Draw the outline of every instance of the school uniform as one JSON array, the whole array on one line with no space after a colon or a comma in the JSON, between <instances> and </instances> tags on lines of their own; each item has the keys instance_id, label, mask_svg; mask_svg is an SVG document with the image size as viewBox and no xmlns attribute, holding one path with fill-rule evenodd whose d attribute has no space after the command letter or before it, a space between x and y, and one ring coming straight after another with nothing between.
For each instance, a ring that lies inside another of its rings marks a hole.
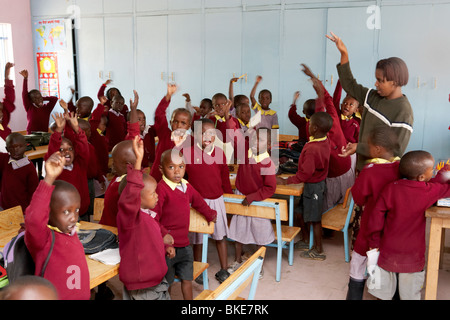
<instances>
[{"instance_id":1,"label":"school uniform","mask_svg":"<svg viewBox=\"0 0 450 320\"><path fill-rule=\"evenodd\" d=\"M116 144L124 140L127 134L127 123L126 119L123 114L112 109L107 112L108 120L108 124L106 130L106 135L108 142L108 151L112 150Z\"/></svg>"},{"instance_id":2,"label":"school uniform","mask_svg":"<svg viewBox=\"0 0 450 320\"><path fill-rule=\"evenodd\" d=\"M272 109L265 110L256 102L254 106L252 107L255 112L261 111L261 122L255 127L258 128L263 127L271 129L279 129L278 117L276 111Z\"/></svg>"},{"instance_id":3,"label":"school uniform","mask_svg":"<svg viewBox=\"0 0 450 320\"><path fill-rule=\"evenodd\" d=\"M44 103L42 107L37 107L32 103L30 98L28 94L28 83L27 78L24 78L22 95L23 103L25 110L27 114L27 133L30 134L34 131L48 132L49 128L49 124L50 116L58 100L58 97L52 96L47 97L43 97Z\"/></svg>"},{"instance_id":4,"label":"school uniform","mask_svg":"<svg viewBox=\"0 0 450 320\"><path fill-rule=\"evenodd\" d=\"M105 96L105 93L106 85L104 84L103 83L99 89L97 96L100 101L101 96ZM125 119L127 118L127 114L129 110L126 104L125 103L120 113L123 114L123 115ZM105 102L104 106L104 110L105 108L108 112L111 107L111 101L109 99Z\"/></svg>"},{"instance_id":5,"label":"school uniform","mask_svg":"<svg viewBox=\"0 0 450 320\"><path fill-rule=\"evenodd\" d=\"M155 219L156 214L150 210L142 209L141 205L140 192L144 187L142 171L134 170L131 165L128 165L127 174L127 184L122 193L118 203L117 225L118 229L119 243L119 249L121 260L119 271L119 278L128 291L133 290L145 289L158 286L159 290L165 284L166 289L156 298L165 299L170 298L167 291L168 285L164 278L167 271L167 266L165 258L165 248L159 224Z\"/></svg>"},{"instance_id":6,"label":"school uniform","mask_svg":"<svg viewBox=\"0 0 450 320\"><path fill-rule=\"evenodd\" d=\"M64 133L65 137L69 138L72 142L74 149L74 154L75 154L73 162L70 166L65 166L62 172L58 177L59 180L65 181L73 185L79 192L81 201L79 215L82 216L86 213L89 207L90 201L88 184L87 171L89 164L90 155L89 150L89 146L84 131L80 129L78 133L75 134L71 128L66 127ZM53 153L59 151L62 141L62 134L58 132L55 132L51 135L47 153L44 158L45 162Z\"/></svg>"},{"instance_id":7,"label":"school uniform","mask_svg":"<svg viewBox=\"0 0 450 320\"><path fill-rule=\"evenodd\" d=\"M221 240L228 235L228 224L223 196L224 193L232 193L232 190L229 177L229 171L223 151L219 148L214 148L208 152L204 152L199 145L191 146L191 157L186 160L186 172L190 184L198 191L210 208L217 212L217 219L214 232L211 237L215 240ZM202 244L202 235L195 233L190 233L190 242L196 244Z\"/></svg>"},{"instance_id":8,"label":"school uniform","mask_svg":"<svg viewBox=\"0 0 450 320\"><path fill-rule=\"evenodd\" d=\"M108 164L109 162L109 152L108 150L109 146L107 138L100 132L99 133L98 127L100 123L103 112L103 105L99 104L98 105L91 114L89 121L91 128L91 135L89 141L94 147L99 173L102 176L106 176L109 170Z\"/></svg>"},{"instance_id":9,"label":"school uniform","mask_svg":"<svg viewBox=\"0 0 450 320\"><path fill-rule=\"evenodd\" d=\"M340 80L338 80L333 96L333 104L337 113L341 127L342 131L347 142L352 143L358 143L359 134L360 120L355 114L350 116L344 116L341 112L340 103L342 88Z\"/></svg>"},{"instance_id":10,"label":"school uniform","mask_svg":"<svg viewBox=\"0 0 450 320\"><path fill-rule=\"evenodd\" d=\"M36 169L32 162L25 156L21 159L16 161L11 158L9 154L5 153L0 153L1 190L1 206L4 210L15 206L20 205L24 213L31 200L33 194L37 187L39 182Z\"/></svg>"},{"instance_id":11,"label":"school uniform","mask_svg":"<svg viewBox=\"0 0 450 320\"><path fill-rule=\"evenodd\" d=\"M308 141L309 133L308 129L309 125L309 119L305 117L301 117L297 112L297 108L295 104L292 104L289 109L288 116L292 124L294 124L298 129L299 142L300 141Z\"/></svg>"},{"instance_id":12,"label":"school uniform","mask_svg":"<svg viewBox=\"0 0 450 320\"><path fill-rule=\"evenodd\" d=\"M90 300L90 277L83 246L77 236L76 232L70 235L55 230L55 240L53 250L45 272L44 277L52 283L56 289L60 300ZM25 223L26 227L25 236L25 243L36 265L35 275L40 275L43 264L48 255L52 241L52 233L48 224L50 209L51 196L55 186L47 184L43 179L39 184L33 196L30 204L25 211Z\"/></svg>"},{"instance_id":13,"label":"school uniform","mask_svg":"<svg viewBox=\"0 0 450 320\"><path fill-rule=\"evenodd\" d=\"M134 138L134 136L139 135L143 142L144 148L144 155L141 164L142 168L146 168L150 166L154 163L155 159L155 138L156 134L155 130L153 126L147 125L145 129L141 134L140 129L139 122L133 123L128 122L128 134L126 139L130 137Z\"/></svg>"},{"instance_id":14,"label":"school uniform","mask_svg":"<svg viewBox=\"0 0 450 320\"><path fill-rule=\"evenodd\" d=\"M3 108L2 112L3 114L3 118L0 124L0 136L4 141L11 132L9 125L11 114L15 109L15 103L14 105L15 97L15 92L13 82L12 80L5 80L4 95L3 104Z\"/></svg>"},{"instance_id":15,"label":"school uniform","mask_svg":"<svg viewBox=\"0 0 450 320\"><path fill-rule=\"evenodd\" d=\"M175 148L181 149L185 147L190 148L193 144L193 138L190 134L186 134L185 141L178 146L176 146L172 139L172 131L169 126L166 116L166 111L171 101L167 101L165 97L163 97L158 105L157 109L155 111L155 121L154 128L159 140L155 152L155 159L150 171L150 175L154 177L157 182L161 181L162 175L159 167L160 163L160 159L163 152L169 149Z\"/></svg>"},{"instance_id":16,"label":"school uniform","mask_svg":"<svg viewBox=\"0 0 450 320\"><path fill-rule=\"evenodd\" d=\"M104 197L104 207L101 218L99 222L101 224L117 227L117 221L116 219L118 211L118 201L120 196L118 190L121 180L124 176L119 177L114 177L112 181L109 184L105 192Z\"/></svg>"}]
</instances>

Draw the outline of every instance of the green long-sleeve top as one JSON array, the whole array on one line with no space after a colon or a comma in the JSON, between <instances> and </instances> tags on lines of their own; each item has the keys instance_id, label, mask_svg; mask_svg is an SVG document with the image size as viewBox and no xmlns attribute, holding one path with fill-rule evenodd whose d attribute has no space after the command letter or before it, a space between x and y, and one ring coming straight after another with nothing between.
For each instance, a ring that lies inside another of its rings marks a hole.
<instances>
[{"instance_id":1,"label":"green long-sleeve top","mask_svg":"<svg viewBox=\"0 0 450 320\"><path fill-rule=\"evenodd\" d=\"M395 155L401 157L405 151L413 131L413 111L409 102L405 95L399 98L393 99L388 99L379 95L377 91L373 89L367 88L357 83L352 74L349 63L342 64L338 63L337 68L340 81L344 90L349 94L359 101L360 105L364 106L360 127L359 140L356 152L358 153L356 168L360 171L364 166L365 162L369 157L368 138L371 131L376 127L386 125L394 129L398 136L399 148L396 150Z\"/></svg>"}]
</instances>

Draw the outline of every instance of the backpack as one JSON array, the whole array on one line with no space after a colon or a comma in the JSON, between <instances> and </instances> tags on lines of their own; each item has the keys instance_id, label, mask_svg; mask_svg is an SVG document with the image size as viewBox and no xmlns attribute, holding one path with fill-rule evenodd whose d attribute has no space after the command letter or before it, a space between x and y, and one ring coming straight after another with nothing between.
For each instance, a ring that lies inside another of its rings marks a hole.
<instances>
[{"instance_id":1,"label":"backpack","mask_svg":"<svg viewBox=\"0 0 450 320\"><path fill-rule=\"evenodd\" d=\"M25 231L23 231L9 241L4 248L3 255L3 263L0 263L6 272L6 275L9 283L13 283L18 278L25 275L34 275L36 267L34 262L24 240ZM52 234L52 241L50 249L41 271L40 276L43 277L49 260L52 253L55 241L55 235L53 230L51 230ZM6 285L3 280L2 284Z\"/></svg>"},{"instance_id":2,"label":"backpack","mask_svg":"<svg viewBox=\"0 0 450 320\"><path fill-rule=\"evenodd\" d=\"M117 237L114 233L108 230L104 229L86 230L81 229L77 231L78 237L83 246L86 255L92 254L108 249L113 249L118 248L118 244Z\"/></svg>"},{"instance_id":3,"label":"backpack","mask_svg":"<svg viewBox=\"0 0 450 320\"><path fill-rule=\"evenodd\" d=\"M35 147L39 146L48 145L50 140L51 133L48 132L34 131L30 134L24 135L26 142L31 144Z\"/></svg>"}]
</instances>

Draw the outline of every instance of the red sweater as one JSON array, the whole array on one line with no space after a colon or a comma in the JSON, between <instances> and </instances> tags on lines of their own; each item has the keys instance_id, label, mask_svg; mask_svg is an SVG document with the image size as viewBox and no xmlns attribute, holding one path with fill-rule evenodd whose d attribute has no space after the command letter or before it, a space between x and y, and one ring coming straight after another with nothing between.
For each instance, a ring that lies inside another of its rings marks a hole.
<instances>
[{"instance_id":1,"label":"red sweater","mask_svg":"<svg viewBox=\"0 0 450 320\"><path fill-rule=\"evenodd\" d=\"M185 247L189 245L189 241L188 237L190 220L190 207L196 209L200 214L204 215L208 222L212 221L216 217L217 213L208 206L201 195L188 183L186 186L186 193L178 189L172 190L168 184L162 179L158 184L156 191L158 195L158 201L154 210L157 214L156 218L160 223L163 236L170 233L174 239L174 247Z\"/></svg>"},{"instance_id":2,"label":"red sweater","mask_svg":"<svg viewBox=\"0 0 450 320\"><path fill-rule=\"evenodd\" d=\"M135 170L128 166L127 178L127 184L120 197L118 204L117 224L118 228L119 244L119 249L121 257L121 261L119 269L119 278L128 290L135 290L152 287L160 283L164 277L167 271L167 266L165 258L165 248L159 224L152 216L144 212L140 208L140 193L144 186L142 178L142 172Z\"/></svg>"},{"instance_id":3,"label":"red sweater","mask_svg":"<svg viewBox=\"0 0 450 320\"><path fill-rule=\"evenodd\" d=\"M340 157L339 155L342 151L342 147L344 147L348 144L340 125L340 120L335 109L332 98L327 91L322 85L324 92L324 97L316 99L316 112L326 111L333 119L333 124L330 130L327 135L330 140L330 157L328 175L331 178L340 176L349 171L351 167L351 157Z\"/></svg>"},{"instance_id":4,"label":"red sweater","mask_svg":"<svg viewBox=\"0 0 450 320\"><path fill-rule=\"evenodd\" d=\"M118 116L114 110L110 109L107 114L108 118L108 124L106 130L106 135L108 142L108 151L111 151L116 144L124 140L127 134L127 122L125 117L119 112Z\"/></svg>"},{"instance_id":5,"label":"red sweater","mask_svg":"<svg viewBox=\"0 0 450 320\"><path fill-rule=\"evenodd\" d=\"M292 104L289 109L288 116L292 124L293 124L298 128L298 132L299 140L302 141L307 141L309 137L308 126L308 122L306 118L307 117L301 117L297 112L297 108L295 104Z\"/></svg>"},{"instance_id":6,"label":"red sweater","mask_svg":"<svg viewBox=\"0 0 450 320\"><path fill-rule=\"evenodd\" d=\"M295 176L292 176L287 179L287 184L298 184L303 182L310 183L316 183L325 180L328 174L330 158L330 142L328 138L321 141L310 141L305 144L300 155L298 162L298 169Z\"/></svg>"},{"instance_id":7,"label":"red sweater","mask_svg":"<svg viewBox=\"0 0 450 320\"><path fill-rule=\"evenodd\" d=\"M89 272L83 247L76 234L72 236L59 232L55 232L55 243L44 277L54 285L58 293L60 300L90 300L90 281ZM47 226L49 218L50 209L49 209L51 197L54 187L49 185L45 182L41 180L33 196L29 206L25 212L25 223L26 227L25 236L25 242L36 265L35 275L39 275L50 248L52 240L51 230Z\"/></svg>"},{"instance_id":8,"label":"red sweater","mask_svg":"<svg viewBox=\"0 0 450 320\"><path fill-rule=\"evenodd\" d=\"M379 248L378 266L390 272L408 273L419 272L424 269L426 244L425 238L426 224L425 211L439 199L450 196L450 184L444 184L429 182L423 182L401 179L387 185L381 193L369 218L368 231L370 248Z\"/></svg>"},{"instance_id":9,"label":"red sweater","mask_svg":"<svg viewBox=\"0 0 450 320\"><path fill-rule=\"evenodd\" d=\"M100 101L100 97L105 96L105 93L106 85L102 84L98 92L97 96ZM125 103L121 111L121 112L124 116L125 120L127 118L128 108L126 104ZM107 100L104 106L104 110L105 109L108 111L111 107L111 101L109 100Z\"/></svg>"},{"instance_id":10,"label":"red sweater","mask_svg":"<svg viewBox=\"0 0 450 320\"><path fill-rule=\"evenodd\" d=\"M13 82L12 80L5 80L5 85L4 90L5 96L3 102L3 111L2 109L3 117L1 123L3 127L3 131L0 127L0 137L6 140L6 138L11 132L11 130L8 125L9 125L11 113L15 110L15 103L14 105L15 97L15 92Z\"/></svg>"},{"instance_id":11,"label":"red sweater","mask_svg":"<svg viewBox=\"0 0 450 320\"><path fill-rule=\"evenodd\" d=\"M70 183L75 186L79 193L81 198L80 217L86 213L90 203L88 184L87 179L87 168L89 164L89 146L84 131L80 129L78 134L74 134L73 130L66 128L64 135L72 141L75 152L72 170L64 169L57 179ZM54 153L60 149L62 138L62 133L54 132L51 136L47 152L44 158L45 161ZM72 132L69 138L68 136L69 132Z\"/></svg>"},{"instance_id":12,"label":"red sweater","mask_svg":"<svg viewBox=\"0 0 450 320\"><path fill-rule=\"evenodd\" d=\"M119 197L118 188L121 181L117 181L118 177L115 177L110 183L107 188L105 192L104 199L104 207L103 212L101 218L99 222L101 224L117 227L116 217L118 210L118 203Z\"/></svg>"},{"instance_id":13,"label":"red sweater","mask_svg":"<svg viewBox=\"0 0 450 320\"><path fill-rule=\"evenodd\" d=\"M18 169L13 169L12 164L9 164L10 155L6 153L0 153L1 191L1 208L6 209L19 205L22 207L22 211L24 213L31 200L31 198L39 182L36 169L32 162Z\"/></svg>"},{"instance_id":14,"label":"red sweater","mask_svg":"<svg viewBox=\"0 0 450 320\"><path fill-rule=\"evenodd\" d=\"M143 137L140 132L140 127L138 122L134 123L128 122L128 134L127 138L132 139L137 135L139 135L143 141L144 147L144 156L141 164L142 168L149 167L155 160L155 140L156 132L153 126L148 126L148 130Z\"/></svg>"},{"instance_id":15,"label":"red sweater","mask_svg":"<svg viewBox=\"0 0 450 320\"><path fill-rule=\"evenodd\" d=\"M28 94L28 83L27 78L24 78L22 95L23 103L25 110L27 114L27 133L30 134L34 131L48 132L49 128L49 122L51 113L55 106L58 100L58 97L51 96L49 97L43 97L44 103L42 107L36 107L31 101Z\"/></svg>"},{"instance_id":16,"label":"red sweater","mask_svg":"<svg viewBox=\"0 0 450 320\"><path fill-rule=\"evenodd\" d=\"M340 81L338 80L333 96L333 103L335 107L340 123L344 136L348 142L353 143L357 143L359 138L360 119L359 119L353 115L350 119L342 119L341 116L340 103L342 88Z\"/></svg>"},{"instance_id":17,"label":"red sweater","mask_svg":"<svg viewBox=\"0 0 450 320\"><path fill-rule=\"evenodd\" d=\"M90 117L89 121L91 128L91 135L89 141L94 147L99 171L99 174L106 176L109 170L108 164L109 160L109 153L108 149L109 147L107 138L99 133L97 129L99 125L104 108L103 105L99 104L96 109L95 108Z\"/></svg>"},{"instance_id":18,"label":"red sweater","mask_svg":"<svg viewBox=\"0 0 450 320\"><path fill-rule=\"evenodd\" d=\"M223 193L232 193L232 190L229 177L229 171L223 151L219 148L215 147L210 156L197 146L192 146L189 155L189 159L186 159L186 172L188 176L189 183L200 193L203 198L208 199L216 199L223 195ZM185 157L187 156L185 152Z\"/></svg>"},{"instance_id":19,"label":"red sweater","mask_svg":"<svg viewBox=\"0 0 450 320\"><path fill-rule=\"evenodd\" d=\"M391 163L369 164L364 167L355 180L355 182L351 190L352 196L356 204L364 208L361 216L360 227L357 238L354 244L354 250L360 255L365 256L369 248L367 233L368 223L377 199L384 187L389 183L399 179L400 177L398 169L399 165L398 161Z\"/></svg>"},{"instance_id":20,"label":"red sweater","mask_svg":"<svg viewBox=\"0 0 450 320\"><path fill-rule=\"evenodd\" d=\"M175 148L175 144L171 139L171 134L172 132L169 126L166 115L166 111L171 101L167 101L165 97L163 97L155 111L155 121L154 128L159 140L156 147L154 163L153 164L150 171L150 175L154 177L157 182L161 181L162 176L159 167L160 163L160 159L163 152L169 149ZM188 136L182 145L177 147L178 149L186 148L190 148L193 144L193 136Z\"/></svg>"}]
</instances>

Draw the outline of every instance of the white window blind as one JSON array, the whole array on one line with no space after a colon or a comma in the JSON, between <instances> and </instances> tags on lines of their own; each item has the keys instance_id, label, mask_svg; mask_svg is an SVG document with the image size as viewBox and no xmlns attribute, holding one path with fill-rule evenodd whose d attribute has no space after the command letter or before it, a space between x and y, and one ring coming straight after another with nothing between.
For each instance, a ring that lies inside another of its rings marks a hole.
<instances>
[{"instance_id":1,"label":"white window blind","mask_svg":"<svg viewBox=\"0 0 450 320\"><path fill-rule=\"evenodd\" d=\"M5 23L0 23L0 87L3 87L5 79L4 78L4 74L5 66L7 62L14 62L13 51L12 39L11 24ZM14 74L12 71L10 74L10 79L14 81Z\"/></svg>"}]
</instances>

